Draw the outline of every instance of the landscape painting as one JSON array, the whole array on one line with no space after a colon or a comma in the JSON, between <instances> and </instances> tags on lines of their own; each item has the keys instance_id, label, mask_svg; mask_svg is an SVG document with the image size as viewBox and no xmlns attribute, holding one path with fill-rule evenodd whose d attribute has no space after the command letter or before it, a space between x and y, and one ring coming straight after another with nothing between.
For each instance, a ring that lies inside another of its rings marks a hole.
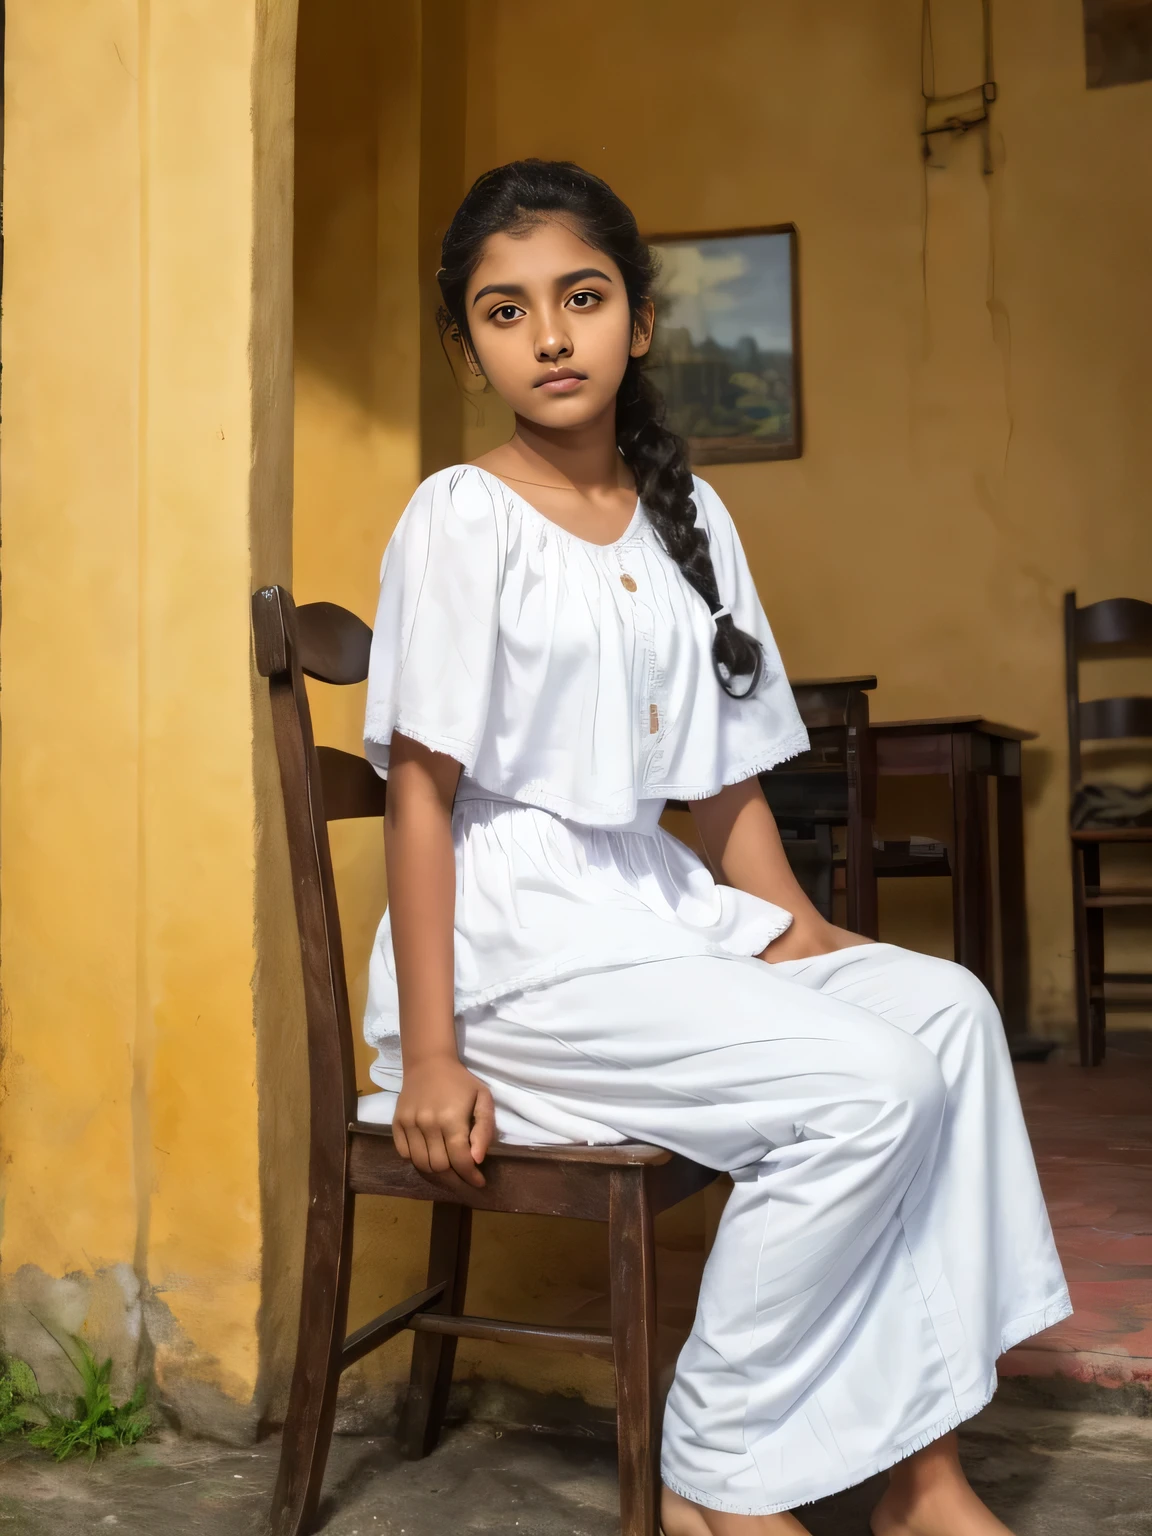
<instances>
[{"instance_id":1,"label":"landscape painting","mask_svg":"<svg viewBox=\"0 0 1152 1536\"><path fill-rule=\"evenodd\" d=\"M795 227L788 225L768 229L652 238L661 263L653 360L654 380L665 395L668 425L688 441L694 465L798 457L801 452L801 428Z\"/></svg>"}]
</instances>

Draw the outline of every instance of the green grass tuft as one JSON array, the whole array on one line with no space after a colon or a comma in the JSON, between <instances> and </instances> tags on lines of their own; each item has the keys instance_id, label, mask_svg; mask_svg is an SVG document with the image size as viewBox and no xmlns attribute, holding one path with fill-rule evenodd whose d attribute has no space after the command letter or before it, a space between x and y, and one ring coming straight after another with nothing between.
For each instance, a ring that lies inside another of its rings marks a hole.
<instances>
[{"instance_id":1,"label":"green grass tuft","mask_svg":"<svg viewBox=\"0 0 1152 1536\"><path fill-rule=\"evenodd\" d=\"M22 1435L29 1444L48 1451L58 1461L83 1453L92 1461L107 1445L131 1446L150 1429L150 1418L144 1410L145 1384L139 1385L125 1404L114 1405L110 1391L111 1359L99 1362L86 1342L71 1335L76 1354L59 1345L80 1376L82 1392L75 1397L73 1414L64 1414L40 1392L34 1373L26 1363L15 1358L0 1359L0 1436Z\"/></svg>"}]
</instances>

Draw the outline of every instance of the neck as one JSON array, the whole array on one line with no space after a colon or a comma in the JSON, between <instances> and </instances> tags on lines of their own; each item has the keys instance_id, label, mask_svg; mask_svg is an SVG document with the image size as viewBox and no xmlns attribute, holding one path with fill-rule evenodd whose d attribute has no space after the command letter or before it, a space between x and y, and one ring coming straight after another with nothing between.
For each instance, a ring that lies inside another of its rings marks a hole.
<instances>
[{"instance_id":1,"label":"neck","mask_svg":"<svg viewBox=\"0 0 1152 1536\"><path fill-rule=\"evenodd\" d=\"M525 477L538 479L542 483L567 484L586 492L632 485L632 478L617 449L615 430L615 406L614 402L596 418L580 427L566 430L551 430L518 416L514 435L508 446L515 450L525 471Z\"/></svg>"}]
</instances>

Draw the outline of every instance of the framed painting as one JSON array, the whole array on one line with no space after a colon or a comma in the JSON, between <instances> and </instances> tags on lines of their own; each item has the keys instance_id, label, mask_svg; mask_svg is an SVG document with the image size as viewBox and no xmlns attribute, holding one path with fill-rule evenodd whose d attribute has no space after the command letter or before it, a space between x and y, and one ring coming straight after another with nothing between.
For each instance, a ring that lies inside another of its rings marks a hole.
<instances>
[{"instance_id":1,"label":"framed painting","mask_svg":"<svg viewBox=\"0 0 1152 1536\"><path fill-rule=\"evenodd\" d=\"M661 261L652 367L654 379L665 397L668 425L687 440L694 465L800 457L802 448L797 247L796 227L790 224L763 228L649 237Z\"/></svg>"}]
</instances>

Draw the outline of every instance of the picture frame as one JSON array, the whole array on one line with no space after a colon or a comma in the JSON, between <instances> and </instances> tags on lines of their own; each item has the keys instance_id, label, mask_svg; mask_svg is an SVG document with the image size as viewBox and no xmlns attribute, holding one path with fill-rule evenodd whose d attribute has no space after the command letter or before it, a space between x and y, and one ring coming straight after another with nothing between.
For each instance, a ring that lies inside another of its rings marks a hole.
<instances>
[{"instance_id":1,"label":"picture frame","mask_svg":"<svg viewBox=\"0 0 1152 1536\"><path fill-rule=\"evenodd\" d=\"M652 376L665 398L668 425L687 441L694 465L798 458L803 452L798 244L796 225L787 224L646 236L660 258L656 325L651 364Z\"/></svg>"}]
</instances>

